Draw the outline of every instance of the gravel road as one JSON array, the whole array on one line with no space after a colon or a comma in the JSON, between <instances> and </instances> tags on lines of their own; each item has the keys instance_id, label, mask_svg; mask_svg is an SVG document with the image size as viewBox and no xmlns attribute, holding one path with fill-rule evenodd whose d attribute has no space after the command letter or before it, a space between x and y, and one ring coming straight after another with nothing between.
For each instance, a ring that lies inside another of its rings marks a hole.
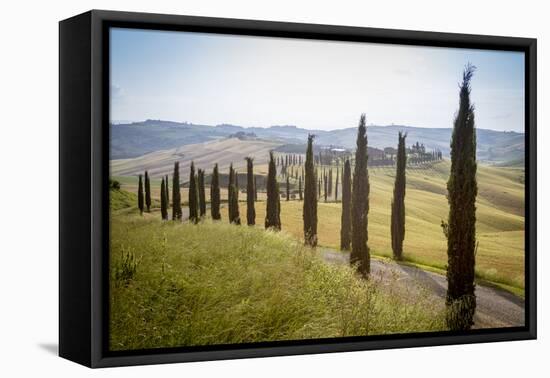
<instances>
[{"instance_id":1,"label":"gravel road","mask_svg":"<svg viewBox=\"0 0 550 378\"><path fill-rule=\"evenodd\" d=\"M477 303L474 328L489 328L523 326L525 321L525 304L522 298L503 290L477 284L476 289ZM419 268L371 258L371 274L382 281L389 281L389 276L393 280L397 279L401 283L408 286L416 284L441 301L441 306L444 306L447 283L444 275L426 271ZM349 253L342 252L329 249L320 249L325 261L337 264L349 264Z\"/></svg>"}]
</instances>

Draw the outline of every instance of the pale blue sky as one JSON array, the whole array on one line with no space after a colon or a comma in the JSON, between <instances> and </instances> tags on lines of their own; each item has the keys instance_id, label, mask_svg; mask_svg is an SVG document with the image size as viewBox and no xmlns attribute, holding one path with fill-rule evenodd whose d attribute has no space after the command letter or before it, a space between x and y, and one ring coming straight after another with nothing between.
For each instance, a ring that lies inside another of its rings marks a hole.
<instances>
[{"instance_id":1,"label":"pale blue sky","mask_svg":"<svg viewBox=\"0 0 550 378\"><path fill-rule=\"evenodd\" d=\"M302 128L330 130L355 126L361 112L366 113L368 123L377 125L400 124L422 127L450 127L458 104L458 85L464 65L471 61L478 69L472 81L472 97L476 107L476 123L478 128L523 132L524 126L524 53L325 41L125 29L111 29L111 120L141 121L147 119L156 119L212 125L227 123L244 126L267 127L273 125L295 125Z\"/></svg>"}]
</instances>

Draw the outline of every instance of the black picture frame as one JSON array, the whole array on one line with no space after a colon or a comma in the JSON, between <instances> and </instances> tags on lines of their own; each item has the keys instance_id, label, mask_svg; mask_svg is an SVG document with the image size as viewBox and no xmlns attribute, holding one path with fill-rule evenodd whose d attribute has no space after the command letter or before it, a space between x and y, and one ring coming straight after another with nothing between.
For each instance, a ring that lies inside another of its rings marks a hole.
<instances>
[{"instance_id":1,"label":"black picture frame","mask_svg":"<svg viewBox=\"0 0 550 378\"><path fill-rule=\"evenodd\" d=\"M536 74L537 65L536 39L336 26L213 18L93 10L60 22L59 27L59 183L60 187L59 200L59 356L90 367L101 367L288 355L489 342L534 339L537 333L536 298ZM108 352L108 277L109 193L108 186L109 164L109 101L108 28L113 26L146 29L192 31L213 33L345 41L372 42L392 44L520 51L525 53L525 131L526 135L525 196L525 327L469 331L465 333L424 333L389 336L377 336L286 342L277 342L206 347L179 348L116 352Z\"/></svg>"}]
</instances>

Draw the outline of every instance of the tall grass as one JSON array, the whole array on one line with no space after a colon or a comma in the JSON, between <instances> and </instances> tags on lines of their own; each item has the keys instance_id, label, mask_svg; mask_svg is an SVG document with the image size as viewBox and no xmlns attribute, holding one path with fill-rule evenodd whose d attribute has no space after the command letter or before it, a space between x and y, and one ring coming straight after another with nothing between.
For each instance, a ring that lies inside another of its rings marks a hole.
<instances>
[{"instance_id":1,"label":"tall grass","mask_svg":"<svg viewBox=\"0 0 550 378\"><path fill-rule=\"evenodd\" d=\"M440 306L435 305L418 291L413 299L407 291L385 290L380 283L359 279L350 267L326 264L314 252L284 233L274 233L251 227L205 222L198 225L180 224L114 212L112 220L111 253L110 342L111 351L148 348L288 340L444 330L444 316ZM135 255L136 268L130 278L124 275L124 284L120 284L119 268L129 254Z\"/></svg>"}]
</instances>

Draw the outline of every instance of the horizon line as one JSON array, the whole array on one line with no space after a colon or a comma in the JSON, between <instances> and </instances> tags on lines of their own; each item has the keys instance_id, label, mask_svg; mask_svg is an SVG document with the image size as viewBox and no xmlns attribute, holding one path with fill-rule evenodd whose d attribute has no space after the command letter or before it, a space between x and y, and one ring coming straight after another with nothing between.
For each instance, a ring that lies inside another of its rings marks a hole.
<instances>
[{"instance_id":1,"label":"horizon line","mask_svg":"<svg viewBox=\"0 0 550 378\"><path fill-rule=\"evenodd\" d=\"M278 125L276 124L268 126L245 126L228 123L224 123L213 125L189 122L190 121L175 121L164 119L156 119L149 118L140 121L120 120L110 120L109 124L114 126L121 125L129 125L148 122L149 121L192 125L197 126L214 127L212 128L226 126L243 128L244 129L267 129L275 127L286 127L309 131L324 132L331 132L357 128L354 126L327 130L317 129L309 129L295 125ZM372 123L367 125L367 127L399 127L434 130L438 130L453 129L453 127L429 127L395 124L381 125ZM484 130L496 132L509 133L525 134L525 131L505 130L497 130L493 129L476 127L477 130Z\"/></svg>"}]
</instances>

